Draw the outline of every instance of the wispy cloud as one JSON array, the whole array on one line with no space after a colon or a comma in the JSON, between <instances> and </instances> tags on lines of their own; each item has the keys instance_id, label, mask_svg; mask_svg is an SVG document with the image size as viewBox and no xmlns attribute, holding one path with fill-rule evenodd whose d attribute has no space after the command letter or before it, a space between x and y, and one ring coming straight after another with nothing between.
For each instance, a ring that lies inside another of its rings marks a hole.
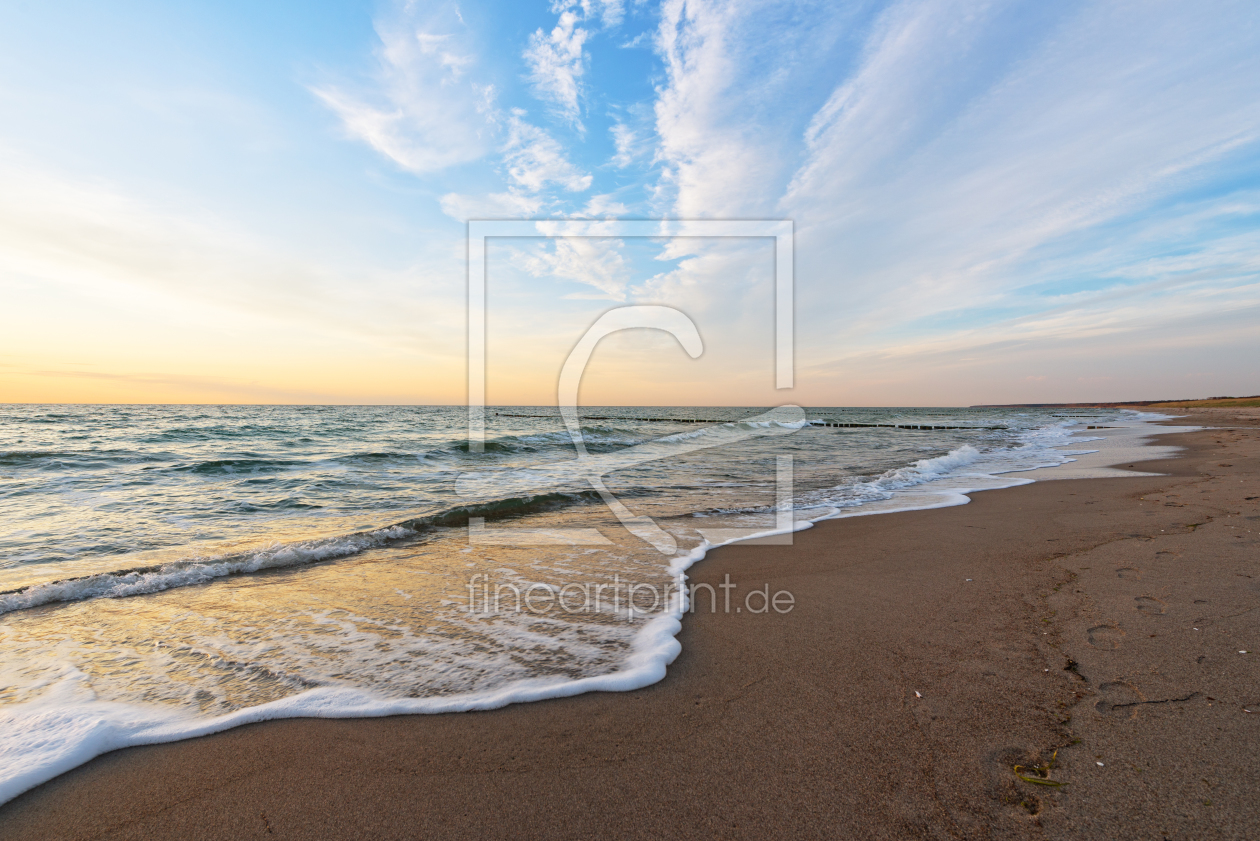
<instances>
[{"instance_id":1,"label":"wispy cloud","mask_svg":"<svg viewBox=\"0 0 1260 841\"><path fill-rule=\"evenodd\" d=\"M422 175L480 158L492 148L495 135L493 122L494 88L471 73L479 62L470 35L455 4L443 4L419 20L408 3L393 18L377 20L377 65L371 86L322 85L311 90L339 116L346 131L408 171Z\"/></svg>"},{"instance_id":2,"label":"wispy cloud","mask_svg":"<svg viewBox=\"0 0 1260 841\"><path fill-rule=\"evenodd\" d=\"M592 196L582 211L581 215L590 218L624 216L629 213L629 208L623 203L615 198L615 194L610 193Z\"/></svg>"},{"instance_id":3,"label":"wispy cloud","mask_svg":"<svg viewBox=\"0 0 1260 841\"><path fill-rule=\"evenodd\" d=\"M677 213L683 217L732 215L741 212L765 187L754 177L766 167L766 160L729 113L739 98L730 91L739 76L738 59L733 50L739 14L736 6L666 0L656 44L666 66L667 82L659 92L655 108L660 147L657 155L666 166L666 182L671 186Z\"/></svg>"},{"instance_id":4,"label":"wispy cloud","mask_svg":"<svg viewBox=\"0 0 1260 841\"><path fill-rule=\"evenodd\" d=\"M561 144L545 131L527 122L523 111L516 109L508 115L508 139L502 150L510 180L522 189L536 193L553 184L571 192L580 192L589 189L592 183L592 175L583 172L570 161Z\"/></svg>"},{"instance_id":5,"label":"wispy cloud","mask_svg":"<svg viewBox=\"0 0 1260 841\"><path fill-rule=\"evenodd\" d=\"M524 57L530 69L529 77L536 95L553 105L561 118L579 130L583 130L580 114L581 79L586 69L587 59L582 49L589 32L577 25L580 19L573 10L563 10L556 25L549 34L540 29L531 36Z\"/></svg>"},{"instance_id":6,"label":"wispy cloud","mask_svg":"<svg viewBox=\"0 0 1260 841\"><path fill-rule=\"evenodd\" d=\"M442 211L451 218L461 221L477 219L515 219L526 218L536 215L542 207L542 201L537 195L527 194L517 191L508 190L503 192L483 194L469 194L449 193L441 197L440 204Z\"/></svg>"},{"instance_id":7,"label":"wispy cloud","mask_svg":"<svg viewBox=\"0 0 1260 841\"><path fill-rule=\"evenodd\" d=\"M616 152L612 160L613 164L621 168L628 166L634 160L637 137L635 131L622 122L615 122L610 130L613 138Z\"/></svg>"},{"instance_id":8,"label":"wispy cloud","mask_svg":"<svg viewBox=\"0 0 1260 841\"><path fill-rule=\"evenodd\" d=\"M759 215L771 214L800 148L796 130L801 109L809 107L819 76L831 76L829 49L852 12L833 3L756 0L740 4L704 0L664 0L654 47L665 66L665 82L658 87L655 105L656 158L665 171L657 192L661 207L686 218Z\"/></svg>"},{"instance_id":9,"label":"wispy cloud","mask_svg":"<svg viewBox=\"0 0 1260 841\"><path fill-rule=\"evenodd\" d=\"M86 181L39 168L30 160L0 154L0 180L7 186L0 194L0 276L9 283L25 277L36 287L82 288L103 295L110 289L140 290L173 308L213 308L290 324L303 324L336 334L396 347L421 348L443 352L455 342L459 316L429 313L427 330L416 331L415 320L426 306L443 297L450 278L460 276L458 255L427 254L423 270L331 260L272 239L208 212L132 193L114 184L96 180Z\"/></svg>"},{"instance_id":10,"label":"wispy cloud","mask_svg":"<svg viewBox=\"0 0 1260 841\"><path fill-rule=\"evenodd\" d=\"M605 28L612 29L617 27L621 24L624 17L625 7L623 0L579 0L585 15L590 20L594 15L594 11L598 10L602 22ZM636 0L641 6L643 0Z\"/></svg>"},{"instance_id":11,"label":"wispy cloud","mask_svg":"<svg viewBox=\"0 0 1260 841\"><path fill-rule=\"evenodd\" d=\"M558 15L557 23L549 33L540 27L531 35L523 57L529 70L528 76L535 96L552 106L556 115L581 133L585 130L581 119L584 76L589 64L589 55L583 48L593 34L591 24L610 29L618 27L624 16L624 5L620 0L557 0L551 4L551 12Z\"/></svg>"},{"instance_id":12,"label":"wispy cloud","mask_svg":"<svg viewBox=\"0 0 1260 841\"><path fill-rule=\"evenodd\" d=\"M594 177L572 163L562 145L546 131L527 121L525 111L513 108L506 116L507 139L499 150L508 181L506 190L480 194L448 193L441 198L441 209L449 216L461 221L479 218L529 218L553 203L551 195L556 189L570 193L579 193L590 189Z\"/></svg>"},{"instance_id":13,"label":"wispy cloud","mask_svg":"<svg viewBox=\"0 0 1260 841\"><path fill-rule=\"evenodd\" d=\"M567 297L596 297L618 302L626 301L631 273L621 252L623 244L620 240L584 237L562 237L543 242L529 250L518 251L516 256L521 267L536 278L555 278L573 281L596 289L596 295L571 294Z\"/></svg>"},{"instance_id":14,"label":"wispy cloud","mask_svg":"<svg viewBox=\"0 0 1260 841\"><path fill-rule=\"evenodd\" d=\"M841 266L830 285L812 290L816 300L844 295L851 337L945 312L1002 306L1037 309L1039 302L1022 291L1031 282L1068 284L1086 266L1096 276L1120 273L1127 260L1150 259L1152 242L1130 254L1117 254L1117 237L1142 238L1146 220L1103 234L1104 227L1140 216L1159 218L1158 204L1188 187L1212 183L1218 162L1255 146L1260 127L1260 58L1244 25L1245 8L1227 4L1209 17L1173 3L1141 8L1117 3L1046 9L1033 25L999 6L987 3L900 2L885 13L871 32L859 67L833 91L805 134L807 154L780 206L798 218L803 273L824 276ZM1058 266L1058 278L1046 277L1047 266Z\"/></svg>"}]
</instances>

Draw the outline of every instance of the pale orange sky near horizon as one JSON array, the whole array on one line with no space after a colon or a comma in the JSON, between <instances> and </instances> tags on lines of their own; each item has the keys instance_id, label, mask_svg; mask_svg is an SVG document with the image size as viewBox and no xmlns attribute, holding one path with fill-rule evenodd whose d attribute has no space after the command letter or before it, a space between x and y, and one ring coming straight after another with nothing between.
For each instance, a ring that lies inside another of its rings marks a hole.
<instances>
[{"instance_id":1,"label":"pale orange sky near horizon","mask_svg":"<svg viewBox=\"0 0 1260 841\"><path fill-rule=\"evenodd\" d=\"M229 298L138 281L127 273L129 262L84 267L55 263L43 277L8 283L7 306L0 313L0 403L227 403L464 405L466 377L462 258L457 252L438 264L448 279L436 306L412 303L390 309L372 294L358 301L351 286L336 292L286 293L278 299ZM751 274L743 297L703 295L713 280L678 287L704 338L706 351L694 361L669 336L636 330L603 340L583 378L583 405L922 406L1192 398L1228 393L1238 379L1186 364L1189 345L1210 343L1237 369L1255 332L1245 312L1218 321L1209 335L1171 337L1158 327L1125 329L1126 344L1118 349L1110 331L1047 330L1037 342L1019 338L1020 324L967 340L846 336L848 354L835 358L823 323L798 302L796 389L774 389L769 244L727 248ZM558 309L550 293L537 293L529 276L509 277L511 251L493 261L488 330L487 401L499 405L555 405L557 378L564 358L584 329L615 302L570 300Z\"/></svg>"},{"instance_id":2,"label":"pale orange sky near horizon","mask_svg":"<svg viewBox=\"0 0 1260 841\"><path fill-rule=\"evenodd\" d=\"M437 338L426 343L407 335L407 323L382 336L338 328L320 317L278 317L115 284L106 292L69 284L60 289L46 285L0 313L0 403L240 403L461 405L465 402L466 370L463 323L460 317L414 328ZM1130 333L1127 353L1117 355L1107 335L969 353L908 340L898 348L878 347L839 361L817 360L820 338L803 329L798 336L795 389L774 390L769 322L740 330L708 329L712 322L696 316L707 346L700 359L690 360L671 337L639 331L610 336L601 343L584 378L581 399L584 405L690 405L923 406L1193 398L1235 392L1210 372L1185 371L1185 338L1175 341L1159 329ZM588 308L551 322L542 315L490 314L488 402L501 405L555 405L558 372L573 342L609 303L594 301ZM1246 358L1251 326L1245 318L1211 336L1216 346L1237 363Z\"/></svg>"},{"instance_id":3,"label":"pale orange sky near horizon","mask_svg":"<svg viewBox=\"0 0 1260 841\"><path fill-rule=\"evenodd\" d=\"M104 403L465 404L465 376L463 323L447 321L442 327L447 354L435 343L416 347L395 336L379 339L307 322L200 304L136 289L129 295L65 296L56 308L50 301L31 301L28 308L7 308L0 319L0 403ZM883 350L837 365L814 362L809 352L797 352L796 389L774 390L768 328L752 342L754 351L738 355L749 334L734 331L705 331L706 353L693 361L669 337L638 331L608 337L601 343L584 378L581 401L585 405L677 405L936 406L1013 403L1196 398L1225 393L1214 376L1168 375L1183 347L1156 331L1135 343L1121 366L1111 359L1106 372L1097 370L1097 348L1087 339L1061 343L1057 350L1058 374L1029 350L966 356L905 343L901 357ZM570 323L489 334L488 402L499 405L555 405L555 382L568 349L589 320L575 316ZM1234 337L1244 357L1247 336ZM1214 341L1227 348L1230 336L1221 334ZM595 302L592 314L609 305Z\"/></svg>"}]
</instances>

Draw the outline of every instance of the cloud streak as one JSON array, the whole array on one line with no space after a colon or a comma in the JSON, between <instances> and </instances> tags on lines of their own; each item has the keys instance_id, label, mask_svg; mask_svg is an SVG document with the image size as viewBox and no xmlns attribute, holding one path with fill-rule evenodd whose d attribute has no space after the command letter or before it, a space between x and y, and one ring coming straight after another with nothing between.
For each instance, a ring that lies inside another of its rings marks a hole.
<instances>
[{"instance_id":1,"label":"cloud streak","mask_svg":"<svg viewBox=\"0 0 1260 841\"><path fill-rule=\"evenodd\" d=\"M1033 27L992 3L896 3L874 25L857 70L836 87L803 136L807 152L779 206L798 218L805 273L834 280L814 289L814 299L844 297L852 340L947 313L1008 307L1033 310L1046 305L1029 287L1066 286L1088 277L1109 284L1151 262L1153 243L1142 233L1179 192L1212 184L1218 164L1239 153L1254 154L1260 126L1260 61L1243 24L1246 7L1224 3L1215 16L1203 16L1172 3L1154 8L1115 3L1060 8ZM1200 225L1197 249L1209 250L1218 232Z\"/></svg>"},{"instance_id":2,"label":"cloud streak","mask_svg":"<svg viewBox=\"0 0 1260 841\"><path fill-rule=\"evenodd\" d=\"M495 91L492 84L477 81L472 72L479 63L470 34L454 4L445 4L418 20L408 4L394 18L377 21L379 43L372 86L327 85L312 87L312 92L339 117L347 134L360 140L408 172L423 175L481 158L491 147L494 137L493 116Z\"/></svg>"},{"instance_id":3,"label":"cloud streak","mask_svg":"<svg viewBox=\"0 0 1260 841\"><path fill-rule=\"evenodd\" d=\"M569 160L562 145L545 131L527 122L523 111L515 110L509 115L507 141L503 148L503 155L510 180L523 190L536 194L552 184L570 192L582 192L590 188L593 180L591 175L583 172Z\"/></svg>"},{"instance_id":4,"label":"cloud streak","mask_svg":"<svg viewBox=\"0 0 1260 841\"><path fill-rule=\"evenodd\" d=\"M561 13L557 24L549 34L540 29L531 35L524 57L529 67L529 77L536 95L541 99L551 103L561 118L580 131L584 130L580 117L581 80L586 68L587 58L582 50L589 33L578 25L580 18L574 11L566 10Z\"/></svg>"},{"instance_id":5,"label":"cloud streak","mask_svg":"<svg viewBox=\"0 0 1260 841\"><path fill-rule=\"evenodd\" d=\"M387 346L442 353L458 342L457 293L449 293L448 315L427 318L427 329L416 331L415 319L444 296L443 290L462 268L453 255L448 263L433 254L423 272L318 259L297 249L248 231L213 214L131 194L109 183L80 181L62 174L39 170L29 161L0 155L0 180L7 186L0 194L0 276L10 280L27 278L33 287L60 286L101 294L111 289L142 290L155 299L192 308L211 307L291 325L302 325Z\"/></svg>"}]
</instances>

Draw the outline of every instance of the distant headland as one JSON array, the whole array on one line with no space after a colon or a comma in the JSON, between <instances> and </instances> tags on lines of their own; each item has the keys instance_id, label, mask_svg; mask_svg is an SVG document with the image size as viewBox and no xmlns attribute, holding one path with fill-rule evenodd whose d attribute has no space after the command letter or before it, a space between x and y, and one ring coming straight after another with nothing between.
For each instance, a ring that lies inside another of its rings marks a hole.
<instances>
[{"instance_id":1,"label":"distant headland","mask_svg":"<svg viewBox=\"0 0 1260 841\"><path fill-rule=\"evenodd\" d=\"M1189 399L1113 402L1040 403L1022 404L982 404L970 408L1075 408L1098 407L1138 407L1161 408L1260 407L1260 395L1244 397L1221 396L1201 399Z\"/></svg>"}]
</instances>

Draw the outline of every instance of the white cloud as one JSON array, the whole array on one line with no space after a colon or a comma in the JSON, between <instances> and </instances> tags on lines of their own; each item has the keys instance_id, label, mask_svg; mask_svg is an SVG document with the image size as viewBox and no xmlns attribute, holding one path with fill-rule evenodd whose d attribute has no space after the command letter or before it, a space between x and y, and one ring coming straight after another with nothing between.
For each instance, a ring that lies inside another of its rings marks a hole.
<instances>
[{"instance_id":1,"label":"white cloud","mask_svg":"<svg viewBox=\"0 0 1260 841\"><path fill-rule=\"evenodd\" d=\"M655 104L656 158L665 168L660 187L661 210L687 218L769 215L788 177L799 140L793 132L797 111L810 102L811 74L828 71L828 46L851 12L836 4L758 0L739 4L702 0L665 0L655 46L666 67L665 83L659 87ZM817 63L812 69L801 65L806 56Z\"/></svg>"},{"instance_id":2,"label":"white cloud","mask_svg":"<svg viewBox=\"0 0 1260 841\"><path fill-rule=\"evenodd\" d=\"M415 20L408 4L394 20L377 21L378 45L376 79L370 89L348 90L345 86L327 85L311 89L340 118L347 132L410 172L422 174L478 159L492 148L494 133L492 116L494 88L469 77L477 62L470 35L454 4L444 4L422 20Z\"/></svg>"},{"instance_id":3,"label":"white cloud","mask_svg":"<svg viewBox=\"0 0 1260 841\"><path fill-rule=\"evenodd\" d=\"M467 221L471 219L513 219L526 218L537 215L543 203L538 197L508 190L504 192L479 195L451 193L442 196L440 203L443 213L459 221Z\"/></svg>"},{"instance_id":4,"label":"white cloud","mask_svg":"<svg viewBox=\"0 0 1260 841\"><path fill-rule=\"evenodd\" d=\"M598 18L605 29L613 29L619 26L624 18L625 7L623 0L553 0L550 8L553 14L561 14L567 11L580 12L580 19L589 22L593 22ZM641 5L646 0L636 0Z\"/></svg>"},{"instance_id":5,"label":"white cloud","mask_svg":"<svg viewBox=\"0 0 1260 841\"><path fill-rule=\"evenodd\" d=\"M613 137L616 152L611 163L620 168L625 168L633 162L637 155L638 138L635 131L622 122L615 122L610 130Z\"/></svg>"},{"instance_id":6,"label":"white cloud","mask_svg":"<svg viewBox=\"0 0 1260 841\"><path fill-rule=\"evenodd\" d=\"M658 259L678 261L676 267L653 277L643 284L638 294L639 299L676 302L690 313L710 315L710 323L726 324L728 330L742 323L755 323L759 326L771 326L772 320L766 316L773 306L774 284L773 242L767 239L756 238L687 236L684 228L683 235L665 241Z\"/></svg>"},{"instance_id":7,"label":"white cloud","mask_svg":"<svg viewBox=\"0 0 1260 841\"><path fill-rule=\"evenodd\" d=\"M533 249L516 253L518 264L533 276L539 278L562 278L587 285L597 290L598 295L571 295L567 297L594 297L621 302L626 300L630 271L621 252L623 244L620 240L589 237L558 237L543 242Z\"/></svg>"},{"instance_id":8,"label":"white cloud","mask_svg":"<svg viewBox=\"0 0 1260 841\"><path fill-rule=\"evenodd\" d=\"M668 0L663 7L657 46L665 62L668 82L659 93L655 108L660 145L658 154L667 167L667 178L676 192L675 208L682 218L732 215L760 190L750 177L763 168L763 159L747 141L744 132L730 122L727 109L738 100L729 89L738 76L737 61L730 49L738 14L736 7Z\"/></svg>"},{"instance_id":9,"label":"white cloud","mask_svg":"<svg viewBox=\"0 0 1260 841\"><path fill-rule=\"evenodd\" d=\"M617 27L622 23L624 16L624 5L623 0L588 0L581 0L581 4L584 10L587 19L593 19L592 9L598 9L605 28L611 29Z\"/></svg>"},{"instance_id":10,"label":"white cloud","mask_svg":"<svg viewBox=\"0 0 1260 841\"><path fill-rule=\"evenodd\" d=\"M626 216L630 211L625 204L614 199L614 193L593 195L583 210L581 215L589 218Z\"/></svg>"},{"instance_id":11,"label":"white cloud","mask_svg":"<svg viewBox=\"0 0 1260 841\"><path fill-rule=\"evenodd\" d=\"M581 132L585 130L581 121L582 79L589 63L589 57L584 51L584 46L591 36L591 31L578 25L594 23L598 17L604 28L616 28L625 16L622 0L557 0L551 4L551 11L558 15L557 24L548 34L541 27L532 34L523 56L529 68L529 78L536 96L554 107L557 116Z\"/></svg>"},{"instance_id":12,"label":"white cloud","mask_svg":"<svg viewBox=\"0 0 1260 841\"><path fill-rule=\"evenodd\" d=\"M546 132L524 120L524 112L515 108L508 117L508 139L502 151L511 181L520 188L533 193L541 192L548 184L555 184L570 192L581 192L589 189L592 183L592 176L583 172L570 162L562 146Z\"/></svg>"},{"instance_id":13,"label":"white cloud","mask_svg":"<svg viewBox=\"0 0 1260 841\"><path fill-rule=\"evenodd\" d=\"M569 160L562 145L545 131L525 120L525 111L514 109L506 116L507 139L500 150L509 182L506 190L484 194L447 193L440 200L441 208L448 216L461 221L480 218L498 219L527 218L538 215L550 202L546 195L548 189L556 187L568 192L583 192L590 188L594 177L582 171ZM590 200L598 206L598 198Z\"/></svg>"},{"instance_id":14,"label":"white cloud","mask_svg":"<svg viewBox=\"0 0 1260 841\"><path fill-rule=\"evenodd\" d=\"M654 32L650 30L645 30L637 35L633 38L620 44L620 48L625 49L632 49L651 46L654 41L656 36Z\"/></svg>"},{"instance_id":15,"label":"white cloud","mask_svg":"<svg viewBox=\"0 0 1260 841\"><path fill-rule=\"evenodd\" d=\"M532 35L524 57L530 68L530 77L536 96L553 104L559 116L579 130L583 129L580 117L581 80L588 60L582 51L589 32L577 26L580 17L572 11L566 10L561 13L557 24L548 35L541 28Z\"/></svg>"},{"instance_id":16,"label":"white cloud","mask_svg":"<svg viewBox=\"0 0 1260 841\"><path fill-rule=\"evenodd\" d=\"M828 332L833 348L922 319L994 306L1028 309L1046 305L1020 289L1030 282L1068 284L1081 277L1117 277L1160 249L1142 230L1159 219L1157 202L1215 172L1214 164L1255 144L1260 132L1260 53L1243 25L1244 7L1226 5L1209 17L1177 4L1097 4L1049 9L1032 27L995 4L930 1L894 5L874 27L856 71L839 83L804 135L807 154L780 206L798 221L799 274L814 281L801 298L810 318L821 320L822 301L844 300L845 330ZM1127 253L1119 253L1121 230L1104 237L1101 228L1135 218L1123 235Z\"/></svg>"}]
</instances>

